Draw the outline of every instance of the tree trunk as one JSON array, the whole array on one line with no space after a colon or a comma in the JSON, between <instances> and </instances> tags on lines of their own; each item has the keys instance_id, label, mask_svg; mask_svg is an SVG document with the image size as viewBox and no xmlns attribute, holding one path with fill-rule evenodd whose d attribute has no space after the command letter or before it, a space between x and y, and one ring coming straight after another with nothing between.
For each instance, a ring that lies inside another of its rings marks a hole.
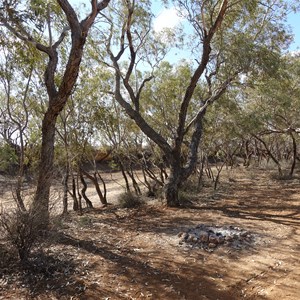
<instances>
[{"instance_id":1,"label":"tree trunk","mask_svg":"<svg viewBox=\"0 0 300 300\"><path fill-rule=\"evenodd\" d=\"M74 211L78 211L79 209L79 203L77 198L76 187L76 182L73 172L72 173L72 191L71 195L73 199L73 209Z\"/></svg>"},{"instance_id":2,"label":"tree trunk","mask_svg":"<svg viewBox=\"0 0 300 300\"><path fill-rule=\"evenodd\" d=\"M103 191L102 195L103 193L103 198L106 204L107 204L107 191L106 184L104 180L99 171L96 171L96 173L98 176L101 182L102 182Z\"/></svg>"},{"instance_id":3,"label":"tree trunk","mask_svg":"<svg viewBox=\"0 0 300 300\"><path fill-rule=\"evenodd\" d=\"M42 127L42 140L41 155L39 167L39 172L36 193L33 201L32 208L42 229L46 229L48 225L49 221L49 201L50 189L53 173L54 148L55 134L55 127L57 115L52 113L48 110L45 115L43 120Z\"/></svg>"},{"instance_id":4,"label":"tree trunk","mask_svg":"<svg viewBox=\"0 0 300 300\"><path fill-rule=\"evenodd\" d=\"M68 212L68 189L69 171L69 162L66 163L66 167L65 174L63 180L63 192L64 190L63 199L63 215L67 214Z\"/></svg>"},{"instance_id":5,"label":"tree trunk","mask_svg":"<svg viewBox=\"0 0 300 300\"><path fill-rule=\"evenodd\" d=\"M86 192L87 188L87 184L84 178L81 170L79 170L80 174L80 179L83 186L82 190L81 188L81 193L86 202L87 208L93 209L94 208L92 203L88 197L87 198Z\"/></svg>"},{"instance_id":6,"label":"tree trunk","mask_svg":"<svg viewBox=\"0 0 300 300\"><path fill-rule=\"evenodd\" d=\"M249 148L250 141L248 139L245 143L245 152L244 165L245 167L249 167L250 166L251 158L253 153Z\"/></svg>"},{"instance_id":7,"label":"tree trunk","mask_svg":"<svg viewBox=\"0 0 300 300\"><path fill-rule=\"evenodd\" d=\"M106 197L104 197L104 196L99 185L97 177L97 173L96 171L91 175L86 171L83 169L81 169L81 171L87 178L91 180L95 187L96 191L98 195L102 205L105 206L108 204L107 201Z\"/></svg>"},{"instance_id":8,"label":"tree trunk","mask_svg":"<svg viewBox=\"0 0 300 300\"><path fill-rule=\"evenodd\" d=\"M277 165L279 176L282 177L283 175L283 174L279 160L277 160L275 156L274 156L264 140L261 138L253 134L253 135L256 139L262 143L267 153L269 158L271 158L273 162Z\"/></svg>"},{"instance_id":9,"label":"tree trunk","mask_svg":"<svg viewBox=\"0 0 300 300\"><path fill-rule=\"evenodd\" d=\"M214 189L216 192L218 184L220 179L220 175L225 164L226 164L226 160L220 164L222 165L220 166L218 166L216 162L216 164L217 174L215 178L214 187Z\"/></svg>"},{"instance_id":10,"label":"tree trunk","mask_svg":"<svg viewBox=\"0 0 300 300\"><path fill-rule=\"evenodd\" d=\"M79 208L79 215L82 215L82 196L80 192L79 183L79 171L77 171L76 181L77 189L78 200Z\"/></svg>"},{"instance_id":11,"label":"tree trunk","mask_svg":"<svg viewBox=\"0 0 300 300\"><path fill-rule=\"evenodd\" d=\"M203 186L203 179L204 167L206 156L204 155L203 154L201 160L200 164L198 179L197 188L197 192L201 192L200 191Z\"/></svg>"},{"instance_id":12,"label":"tree trunk","mask_svg":"<svg viewBox=\"0 0 300 300\"><path fill-rule=\"evenodd\" d=\"M20 137L20 149L19 162L19 166L17 182L15 192L16 190L16 199L18 207L23 211L27 211L26 210L22 196L22 192L21 194L23 184L24 176L24 164L25 166L24 159L25 150L23 136L24 133L20 125L18 126Z\"/></svg>"},{"instance_id":13,"label":"tree trunk","mask_svg":"<svg viewBox=\"0 0 300 300\"><path fill-rule=\"evenodd\" d=\"M297 152L297 145L296 140L293 134L294 133L290 133L291 139L292 137L293 147L293 153L292 164L289 175L291 177L293 176L296 164Z\"/></svg>"},{"instance_id":14,"label":"tree trunk","mask_svg":"<svg viewBox=\"0 0 300 300\"><path fill-rule=\"evenodd\" d=\"M124 167L122 162L120 162L122 161L118 159L118 163L121 170L121 172L125 181L126 187L126 191L127 193L131 192L129 183Z\"/></svg>"},{"instance_id":15,"label":"tree trunk","mask_svg":"<svg viewBox=\"0 0 300 300\"><path fill-rule=\"evenodd\" d=\"M179 197L179 189L181 181L181 171L180 173L181 168L175 163L175 165L171 167L170 174L168 178L168 180L165 186L165 198L169 207L178 207L181 205Z\"/></svg>"},{"instance_id":16,"label":"tree trunk","mask_svg":"<svg viewBox=\"0 0 300 300\"><path fill-rule=\"evenodd\" d=\"M134 189L136 195L139 196L141 195L141 191L136 180L135 181L134 172L131 165L130 167L128 167L127 173L130 178L132 182L132 185Z\"/></svg>"}]
</instances>

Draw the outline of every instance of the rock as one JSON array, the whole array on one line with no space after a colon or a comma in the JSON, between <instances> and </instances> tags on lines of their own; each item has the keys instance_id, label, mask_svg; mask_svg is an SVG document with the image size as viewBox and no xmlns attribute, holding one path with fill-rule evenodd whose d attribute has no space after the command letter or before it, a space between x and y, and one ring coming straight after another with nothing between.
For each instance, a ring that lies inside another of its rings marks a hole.
<instances>
[{"instance_id":1,"label":"rock","mask_svg":"<svg viewBox=\"0 0 300 300\"><path fill-rule=\"evenodd\" d=\"M203 243L207 243L209 239L209 236L207 232L203 231L202 230L199 234L199 240Z\"/></svg>"},{"instance_id":2,"label":"rock","mask_svg":"<svg viewBox=\"0 0 300 300\"><path fill-rule=\"evenodd\" d=\"M192 242L197 243L198 242L198 238L195 236L192 238Z\"/></svg>"},{"instance_id":3,"label":"rock","mask_svg":"<svg viewBox=\"0 0 300 300\"><path fill-rule=\"evenodd\" d=\"M195 236L190 234L190 236L189 234L186 240L188 242L192 242Z\"/></svg>"},{"instance_id":4,"label":"rock","mask_svg":"<svg viewBox=\"0 0 300 300\"><path fill-rule=\"evenodd\" d=\"M215 234L211 234L210 236L209 234L209 243L217 244L218 242L218 238Z\"/></svg>"},{"instance_id":5,"label":"rock","mask_svg":"<svg viewBox=\"0 0 300 300\"><path fill-rule=\"evenodd\" d=\"M188 239L189 235L190 234L184 233L183 238L183 240L187 241L186 240Z\"/></svg>"},{"instance_id":6,"label":"rock","mask_svg":"<svg viewBox=\"0 0 300 300\"><path fill-rule=\"evenodd\" d=\"M249 234L247 234L246 238L249 239L251 239L253 237Z\"/></svg>"},{"instance_id":7,"label":"rock","mask_svg":"<svg viewBox=\"0 0 300 300\"><path fill-rule=\"evenodd\" d=\"M240 236L243 237L247 237L248 233L249 232L245 231L241 233Z\"/></svg>"},{"instance_id":8,"label":"rock","mask_svg":"<svg viewBox=\"0 0 300 300\"><path fill-rule=\"evenodd\" d=\"M218 236L217 239L218 244L223 244L225 240L226 239L222 236Z\"/></svg>"},{"instance_id":9,"label":"rock","mask_svg":"<svg viewBox=\"0 0 300 300\"><path fill-rule=\"evenodd\" d=\"M210 249L216 248L217 246L217 244L213 243L209 243L208 246Z\"/></svg>"},{"instance_id":10,"label":"rock","mask_svg":"<svg viewBox=\"0 0 300 300\"><path fill-rule=\"evenodd\" d=\"M183 237L184 233L185 232L180 232L178 235L179 239L181 237Z\"/></svg>"},{"instance_id":11,"label":"rock","mask_svg":"<svg viewBox=\"0 0 300 300\"><path fill-rule=\"evenodd\" d=\"M229 235L227 236L225 236L225 241L228 241L229 242L233 240L233 237Z\"/></svg>"}]
</instances>

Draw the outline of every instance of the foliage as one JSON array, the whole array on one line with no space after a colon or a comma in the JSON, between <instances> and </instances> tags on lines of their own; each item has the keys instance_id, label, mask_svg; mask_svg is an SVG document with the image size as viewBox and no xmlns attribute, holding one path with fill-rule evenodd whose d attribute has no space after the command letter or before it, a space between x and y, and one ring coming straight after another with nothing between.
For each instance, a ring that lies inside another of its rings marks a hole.
<instances>
[{"instance_id":1,"label":"foliage","mask_svg":"<svg viewBox=\"0 0 300 300\"><path fill-rule=\"evenodd\" d=\"M281 173L280 166L283 159L292 159L293 163L291 167L291 176L294 170L297 155L298 133L300 125L297 112L299 107L299 57L292 55L283 55L278 62L278 70L268 76L258 77L252 86L241 90L236 96L239 107L239 111L235 118L237 127L240 131L240 136L254 137L257 142L268 152L269 157L271 154L272 159L279 167L279 173Z\"/></svg>"},{"instance_id":2,"label":"foliage","mask_svg":"<svg viewBox=\"0 0 300 300\"><path fill-rule=\"evenodd\" d=\"M16 165L18 162L18 158L15 151L11 146L6 143L2 144L4 145L0 145L0 171L5 172L9 171L10 170L12 166Z\"/></svg>"},{"instance_id":3,"label":"foliage","mask_svg":"<svg viewBox=\"0 0 300 300\"><path fill-rule=\"evenodd\" d=\"M142 203L141 199L137 196L131 193L132 192L127 192L122 194L121 194L118 199L119 203L122 208L134 208L139 206L143 204Z\"/></svg>"}]
</instances>

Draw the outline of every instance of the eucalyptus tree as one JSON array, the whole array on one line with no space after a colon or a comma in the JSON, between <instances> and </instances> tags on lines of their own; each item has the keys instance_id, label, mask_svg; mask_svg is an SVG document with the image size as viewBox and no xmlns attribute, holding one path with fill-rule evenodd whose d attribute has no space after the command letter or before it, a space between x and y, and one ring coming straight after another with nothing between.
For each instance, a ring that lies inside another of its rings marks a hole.
<instances>
[{"instance_id":1,"label":"eucalyptus tree","mask_svg":"<svg viewBox=\"0 0 300 300\"><path fill-rule=\"evenodd\" d=\"M228 0L200 1L188 1L174 0L174 4L183 18L189 23L192 32L189 38L191 52L187 53L187 57L194 59L190 76L186 84L182 95L173 95L175 103L179 97L178 111L166 109L167 113L175 117L174 134L170 140L152 125L147 116L151 111L143 106L142 97L145 86L154 78L152 72L164 55L163 40L160 41L151 28L152 16L149 12L149 2L125 1L118 1L118 3L107 17L108 30L101 37L101 41L106 40L106 50L110 59L103 58L105 64L111 67L115 74L115 84L113 92L116 99L131 119L133 119L146 136L159 146L169 165L170 169L168 181L165 187L165 196L169 206L179 206L178 191L180 186L193 172L197 163L197 154L203 131L203 120L209 106L221 97L229 87L242 79L242 75L258 73L272 70L274 59L286 44L288 37L284 23L288 8L288 3L280 0L272 1L232 1ZM143 77L137 76L140 64L143 68L150 59L152 63L148 65L151 70ZM187 159L184 159L185 154L187 148ZM198 87L200 91L196 93Z\"/></svg>"},{"instance_id":2,"label":"eucalyptus tree","mask_svg":"<svg viewBox=\"0 0 300 300\"><path fill-rule=\"evenodd\" d=\"M0 15L0 25L24 43L31 45L48 56L48 61L45 65L44 84L46 88L48 96L47 108L42 121L42 142L40 162L38 182L33 204L33 209L40 217L41 225L47 226L49 216L49 199L54 153L55 126L57 117L64 107L68 98L71 94L77 79L87 37L92 26L96 18L109 4L110 0L99 1L95 0L91 1L90 11L87 16L80 21L74 9L67 0L58 0L55 2L33 1L13 1L2 0L0 3L1 10ZM70 49L67 55L67 63L60 74L57 70L59 63L59 54L64 50L60 48L68 33L71 32ZM53 24L55 20L58 27L54 29Z\"/></svg>"}]
</instances>

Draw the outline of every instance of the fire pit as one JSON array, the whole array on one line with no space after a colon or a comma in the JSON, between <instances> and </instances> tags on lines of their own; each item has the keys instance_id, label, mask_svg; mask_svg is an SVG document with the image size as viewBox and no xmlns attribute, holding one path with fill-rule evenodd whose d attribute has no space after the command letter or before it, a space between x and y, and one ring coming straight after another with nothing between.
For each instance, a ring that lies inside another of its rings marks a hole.
<instances>
[{"instance_id":1,"label":"fire pit","mask_svg":"<svg viewBox=\"0 0 300 300\"><path fill-rule=\"evenodd\" d=\"M208 251L212 251L217 248L221 246L225 246L237 249L241 249L249 246L254 243L255 238L254 234L235 226L210 226L205 224L201 224L193 228L189 228L186 232L181 232L177 235L180 238L179 243L181 245L189 245L193 247L198 247Z\"/></svg>"}]
</instances>

